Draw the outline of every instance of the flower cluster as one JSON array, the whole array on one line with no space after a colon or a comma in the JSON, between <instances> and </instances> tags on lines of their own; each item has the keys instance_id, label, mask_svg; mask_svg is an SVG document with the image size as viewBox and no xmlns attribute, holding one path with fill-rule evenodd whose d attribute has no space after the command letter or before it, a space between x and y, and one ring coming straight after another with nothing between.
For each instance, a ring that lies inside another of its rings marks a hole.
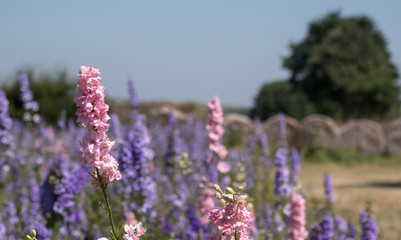
<instances>
[{"instance_id":1,"label":"flower cluster","mask_svg":"<svg viewBox=\"0 0 401 240\"><path fill-rule=\"evenodd\" d=\"M287 150L283 148L281 148L277 150L274 165L275 165L277 169L275 177L274 186L274 194L276 195L283 196L287 196L290 194L291 190L289 183L288 185L289 177L289 171L286 164L287 160Z\"/></svg>"},{"instance_id":2,"label":"flower cluster","mask_svg":"<svg viewBox=\"0 0 401 240\"><path fill-rule=\"evenodd\" d=\"M329 203L334 203L335 200L333 190L333 186L332 184L330 175L327 173L325 173L324 176L324 183L325 193L328 199Z\"/></svg>"},{"instance_id":3,"label":"flower cluster","mask_svg":"<svg viewBox=\"0 0 401 240\"><path fill-rule=\"evenodd\" d=\"M209 141L208 145L210 150L215 153L221 158L225 158L227 154L226 148L220 143L220 139L221 139L224 133L224 129L222 125L223 123L223 113L219 98L215 95L208 104L209 110L207 114L207 123L206 128L209 132L208 137Z\"/></svg>"},{"instance_id":4,"label":"flower cluster","mask_svg":"<svg viewBox=\"0 0 401 240\"><path fill-rule=\"evenodd\" d=\"M305 240L308 235L308 233L305 228L306 221L305 212L305 201L303 197L299 194L295 193L293 193L291 197L291 204L290 202L291 209L291 213L289 221L290 228L291 230L290 234L290 238L296 240Z\"/></svg>"},{"instance_id":5,"label":"flower cluster","mask_svg":"<svg viewBox=\"0 0 401 240\"><path fill-rule=\"evenodd\" d=\"M79 124L84 127L88 127L88 131L81 141L81 162L86 163L94 167L93 174L94 178L93 185L96 189L100 189L103 183L106 187L111 181L121 179L121 174L118 169L118 164L114 157L108 154L114 143L109 141L106 135L109 126L106 122L110 119L107 113L109 106L104 103L104 87L100 86L101 78L97 76L100 74L99 70L93 67L81 66L80 70L78 74L80 78L78 82L79 89L75 96L74 100L78 107L77 114Z\"/></svg>"},{"instance_id":6,"label":"flower cluster","mask_svg":"<svg viewBox=\"0 0 401 240\"><path fill-rule=\"evenodd\" d=\"M10 132L9 131L12 126L12 121L9 115L8 111L8 107L9 103L3 90L0 89L0 144L9 145L12 141L12 136Z\"/></svg>"},{"instance_id":7,"label":"flower cluster","mask_svg":"<svg viewBox=\"0 0 401 240\"><path fill-rule=\"evenodd\" d=\"M126 233L123 237L124 239L125 240L137 240L141 239L139 237L143 235L146 231L147 230L143 227L141 222L138 223L134 225L130 224L131 225L126 225L125 224L124 229Z\"/></svg>"},{"instance_id":8,"label":"flower cluster","mask_svg":"<svg viewBox=\"0 0 401 240\"><path fill-rule=\"evenodd\" d=\"M29 81L27 76L24 71L22 71L22 70L18 72L18 77L20 85L21 98L23 105L24 109L27 111L24 115L24 120L27 121L33 120L37 124L40 120L40 116L36 113L39 109L39 106L37 102L33 100L33 95L30 89L29 88Z\"/></svg>"},{"instance_id":9,"label":"flower cluster","mask_svg":"<svg viewBox=\"0 0 401 240\"><path fill-rule=\"evenodd\" d=\"M376 222L374 218L368 215L369 214L365 211L361 211L360 216L360 222L362 226L362 233L361 240L376 240L378 239L377 234L378 236L379 229L376 224Z\"/></svg>"},{"instance_id":10,"label":"flower cluster","mask_svg":"<svg viewBox=\"0 0 401 240\"><path fill-rule=\"evenodd\" d=\"M231 188L227 187L223 193L218 185L214 185L217 192L216 197L220 200L220 204L221 208L217 209L213 209L210 213L209 219L212 224L218 228L220 235L222 240L249 240L248 231L250 226L251 218L251 214L247 208L246 195L240 195L241 188L235 191Z\"/></svg>"}]
</instances>

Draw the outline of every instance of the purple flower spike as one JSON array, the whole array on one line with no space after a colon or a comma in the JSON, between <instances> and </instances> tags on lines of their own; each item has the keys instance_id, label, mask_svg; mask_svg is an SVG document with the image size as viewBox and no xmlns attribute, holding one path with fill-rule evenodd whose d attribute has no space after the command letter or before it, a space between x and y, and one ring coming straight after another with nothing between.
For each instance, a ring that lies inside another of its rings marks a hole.
<instances>
[{"instance_id":1,"label":"purple flower spike","mask_svg":"<svg viewBox=\"0 0 401 240\"><path fill-rule=\"evenodd\" d=\"M333 193L333 188L330 175L327 173L325 173L324 176L324 183L325 193L330 203L334 203L335 202L334 191Z\"/></svg>"},{"instance_id":2,"label":"purple flower spike","mask_svg":"<svg viewBox=\"0 0 401 240\"><path fill-rule=\"evenodd\" d=\"M361 240L376 240L378 239L377 234L378 236L379 229L374 218L368 215L366 211L361 211L360 216L360 221L362 228L362 233Z\"/></svg>"}]
</instances>

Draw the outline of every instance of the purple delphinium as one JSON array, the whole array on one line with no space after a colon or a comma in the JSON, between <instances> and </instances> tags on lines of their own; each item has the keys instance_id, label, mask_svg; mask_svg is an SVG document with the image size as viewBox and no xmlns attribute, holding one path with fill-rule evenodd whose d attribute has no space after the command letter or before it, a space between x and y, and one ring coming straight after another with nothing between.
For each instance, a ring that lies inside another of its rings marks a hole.
<instances>
[{"instance_id":1,"label":"purple delphinium","mask_svg":"<svg viewBox=\"0 0 401 240\"><path fill-rule=\"evenodd\" d=\"M322 240L321 234L322 230L322 229L320 224L315 222L311 227L309 233L309 240Z\"/></svg>"},{"instance_id":2,"label":"purple delphinium","mask_svg":"<svg viewBox=\"0 0 401 240\"><path fill-rule=\"evenodd\" d=\"M255 118L254 123L255 132L257 140L260 145L261 151L262 153L260 157L264 162L267 174L268 173L269 173L271 169L271 162L269 149L267 136L266 134L261 127L260 119L259 118Z\"/></svg>"},{"instance_id":3,"label":"purple delphinium","mask_svg":"<svg viewBox=\"0 0 401 240\"><path fill-rule=\"evenodd\" d=\"M330 213L326 213L323 218L323 219L320 223L321 230L320 237L321 240L331 240L334 235L334 228L333 219Z\"/></svg>"},{"instance_id":4,"label":"purple delphinium","mask_svg":"<svg viewBox=\"0 0 401 240\"><path fill-rule=\"evenodd\" d=\"M347 224L345 220L341 217L340 216L336 216L335 219L335 239L338 240L345 240L346 235L347 231Z\"/></svg>"},{"instance_id":5,"label":"purple delphinium","mask_svg":"<svg viewBox=\"0 0 401 240\"><path fill-rule=\"evenodd\" d=\"M156 185L150 174L149 166L149 162L153 156L150 155L151 150L149 149L150 139L147 128L144 122L145 120L144 116L139 115L133 130L128 132L127 140L121 145L120 152L119 162L123 177L122 182L124 186L123 190L124 194L124 200L130 202L130 207L132 211L139 211L146 213L152 217L155 213L154 208L154 204L156 197ZM138 196L139 193L143 199L137 203L132 202L132 196Z\"/></svg>"},{"instance_id":6,"label":"purple delphinium","mask_svg":"<svg viewBox=\"0 0 401 240\"><path fill-rule=\"evenodd\" d=\"M325 173L324 176L324 183L325 193L328 199L329 203L334 203L335 199L333 190L333 186L332 184L330 175L327 173Z\"/></svg>"},{"instance_id":7,"label":"purple delphinium","mask_svg":"<svg viewBox=\"0 0 401 240\"><path fill-rule=\"evenodd\" d=\"M8 108L9 103L3 90L1 88L0 90L0 146L1 144L5 145L9 145L12 141L12 135L10 132L10 130L12 126L12 120L9 115Z\"/></svg>"},{"instance_id":8,"label":"purple delphinium","mask_svg":"<svg viewBox=\"0 0 401 240\"><path fill-rule=\"evenodd\" d=\"M33 95L29 87L29 81L27 76L22 70L18 72L18 77L20 85L21 98L23 105L23 106L26 111L24 115L24 120L27 121L33 120L37 124L40 120L39 114L35 113L39 110L39 106L37 102L33 100Z\"/></svg>"},{"instance_id":9,"label":"purple delphinium","mask_svg":"<svg viewBox=\"0 0 401 240\"><path fill-rule=\"evenodd\" d=\"M360 222L362 230L361 240L376 240L378 239L377 234L378 236L379 229L374 218L374 217L367 215L369 214L365 211L361 211L360 214Z\"/></svg>"},{"instance_id":10,"label":"purple delphinium","mask_svg":"<svg viewBox=\"0 0 401 240\"><path fill-rule=\"evenodd\" d=\"M300 154L296 149L297 148L292 148L291 151L291 166L290 183L294 186L298 184L299 184L298 174L301 170L301 168L300 164L302 160L302 156Z\"/></svg>"},{"instance_id":11,"label":"purple delphinium","mask_svg":"<svg viewBox=\"0 0 401 240\"><path fill-rule=\"evenodd\" d=\"M286 121L285 116L282 112L278 113L278 118L279 130L279 134L280 142L279 142L281 147L287 147L287 140L286 125Z\"/></svg>"},{"instance_id":12,"label":"purple delphinium","mask_svg":"<svg viewBox=\"0 0 401 240\"><path fill-rule=\"evenodd\" d=\"M357 234L355 226L352 222L349 222L347 228L348 226L345 240L356 240Z\"/></svg>"},{"instance_id":13,"label":"purple delphinium","mask_svg":"<svg viewBox=\"0 0 401 240\"><path fill-rule=\"evenodd\" d=\"M56 200L53 205L53 210L57 213L63 215L67 209L72 207L75 205L74 198L78 193L82 191L88 182L88 173L90 169L85 166L78 166L72 170L70 174L63 176L60 183L55 188L54 193L56 196Z\"/></svg>"},{"instance_id":14,"label":"purple delphinium","mask_svg":"<svg viewBox=\"0 0 401 240\"><path fill-rule=\"evenodd\" d=\"M291 189L288 183L289 179L289 172L286 164L287 158L287 150L283 148L281 148L277 150L274 165L275 165L277 169L275 177L274 186L274 194L280 196L287 196L291 193Z\"/></svg>"},{"instance_id":15,"label":"purple delphinium","mask_svg":"<svg viewBox=\"0 0 401 240\"><path fill-rule=\"evenodd\" d=\"M132 80L129 80L128 83L129 96L131 107L136 108L139 106L140 102L137 96L137 94Z\"/></svg>"}]
</instances>

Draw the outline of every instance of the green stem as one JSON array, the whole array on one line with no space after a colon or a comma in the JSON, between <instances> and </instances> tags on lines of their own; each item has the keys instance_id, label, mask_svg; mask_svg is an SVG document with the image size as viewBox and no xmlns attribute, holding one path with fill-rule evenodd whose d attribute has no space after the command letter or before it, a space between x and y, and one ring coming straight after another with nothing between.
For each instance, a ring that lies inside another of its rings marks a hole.
<instances>
[{"instance_id":1,"label":"green stem","mask_svg":"<svg viewBox=\"0 0 401 240\"><path fill-rule=\"evenodd\" d=\"M108 214L112 231L113 238L116 240L118 240L118 235L117 235L113 219L112 212L109 201L106 191L106 187L101 180L99 172L97 168L96 168L98 179L100 183L101 189L106 202Z\"/></svg>"}]
</instances>

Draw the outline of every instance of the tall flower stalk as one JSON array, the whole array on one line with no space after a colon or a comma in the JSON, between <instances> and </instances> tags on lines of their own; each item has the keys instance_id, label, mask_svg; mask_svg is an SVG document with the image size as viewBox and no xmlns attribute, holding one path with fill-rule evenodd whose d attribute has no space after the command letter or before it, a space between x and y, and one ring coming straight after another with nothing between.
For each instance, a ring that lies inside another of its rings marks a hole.
<instances>
[{"instance_id":1,"label":"tall flower stalk","mask_svg":"<svg viewBox=\"0 0 401 240\"><path fill-rule=\"evenodd\" d=\"M108 140L106 133L109 127L107 123L109 117L107 113L109 106L104 101L104 87L100 86L101 80L99 70L93 67L81 66L80 70L78 74L80 78L78 82L79 89L75 96L74 100L78 107L77 113L79 126L87 127L88 131L85 135L80 143L81 147L81 153L80 157L81 163L86 164L92 167L90 174L93 178L92 184L95 189L101 190L105 199L111 227L113 239L118 240L118 235L114 223L109 201L106 190L107 187L112 181L121 179L121 174L118 168L118 164L114 157L108 154L114 143Z\"/></svg>"}]
</instances>

